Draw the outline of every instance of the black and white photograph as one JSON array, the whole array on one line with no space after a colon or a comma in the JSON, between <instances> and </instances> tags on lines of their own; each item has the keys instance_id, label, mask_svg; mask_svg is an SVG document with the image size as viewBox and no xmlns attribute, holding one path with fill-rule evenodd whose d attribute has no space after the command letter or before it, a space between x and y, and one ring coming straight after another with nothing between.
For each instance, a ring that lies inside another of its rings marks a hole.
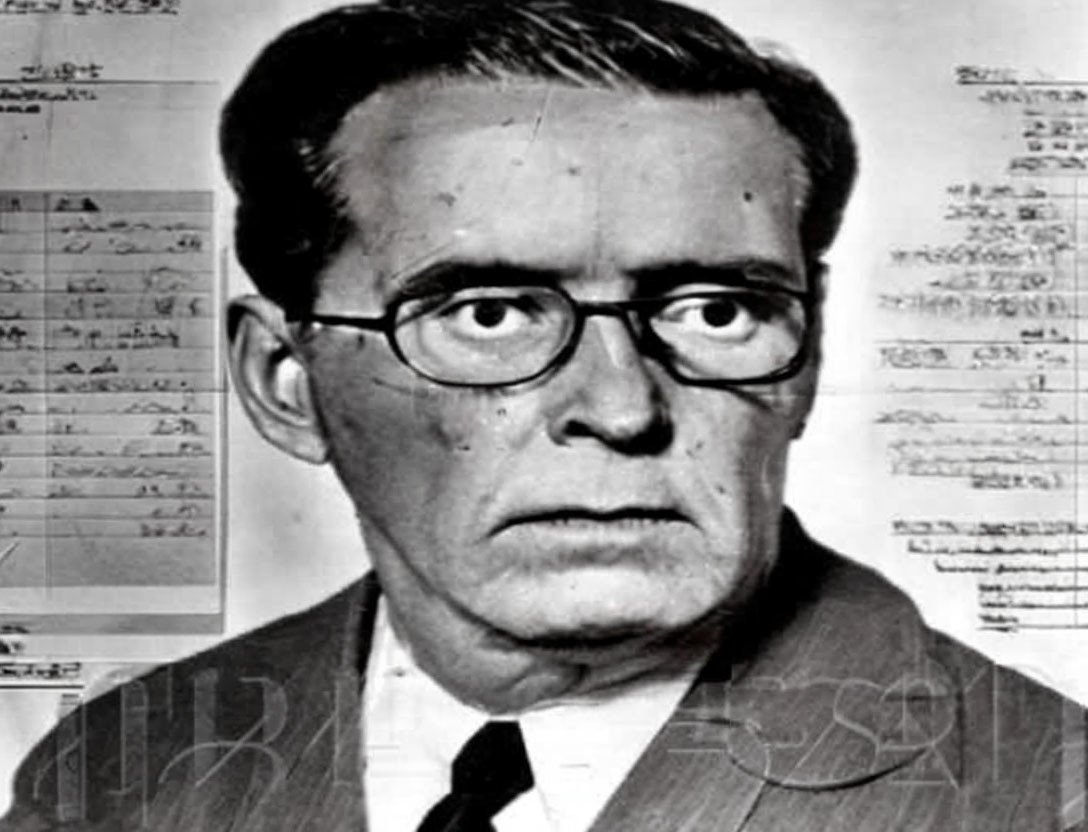
<instances>
[{"instance_id":1,"label":"black and white photograph","mask_svg":"<svg viewBox=\"0 0 1088 832\"><path fill-rule=\"evenodd\" d=\"M1081 437L1088 439L1088 337L1080 339L1081 277L1088 265L1088 6L1079 0L855 0L0 0L0 832L1088 832L1088 519L1080 521Z\"/></svg>"}]
</instances>

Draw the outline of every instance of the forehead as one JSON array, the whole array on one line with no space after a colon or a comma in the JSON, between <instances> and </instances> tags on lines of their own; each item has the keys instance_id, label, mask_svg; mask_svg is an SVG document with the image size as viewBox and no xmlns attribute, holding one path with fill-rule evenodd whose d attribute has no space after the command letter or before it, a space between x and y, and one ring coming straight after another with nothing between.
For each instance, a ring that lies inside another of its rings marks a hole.
<instances>
[{"instance_id":1,"label":"forehead","mask_svg":"<svg viewBox=\"0 0 1088 832\"><path fill-rule=\"evenodd\" d=\"M508 262L577 274L619 272L678 262L728 263L746 259L771 261L799 275L802 270L798 226L808 183L796 142L781 129L758 97L747 95L696 98L658 95L626 89L577 88L544 82L429 81L400 85L382 91L351 110L330 146L338 190L358 234L339 260L349 259L356 277L362 261L380 288L442 260L489 263ZM338 283L336 264L327 276Z\"/></svg>"}]
</instances>

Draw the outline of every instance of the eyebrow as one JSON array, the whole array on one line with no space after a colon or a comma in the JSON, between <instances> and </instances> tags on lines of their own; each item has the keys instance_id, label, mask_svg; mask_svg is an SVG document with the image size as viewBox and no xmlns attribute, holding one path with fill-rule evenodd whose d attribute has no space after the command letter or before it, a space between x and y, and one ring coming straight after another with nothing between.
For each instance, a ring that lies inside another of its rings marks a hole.
<instances>
[{"instance_id":1,"label":"eyebrow","mask_svg":"<svg viewBox=\"0 0 1088 832\"><path fill-rule=\"evenodd\" d=\"M749 285L759 283L780 285L784 288L806 291L806 280L794 270L778 262L759 258L742 258L737 260L720 263L707 263L699 261L664 262L636 269L626 273L636 281L640 294L647 294L659 291L662 287L669 289L692 283L703 283L727 285Z\"/></svg>"},{"instance_id":2,"label":"eyebrow","mask_svg":"<svg viewBox=\"0 0 1088 832\"><path fill-rule=\"evenodd\" d=\"M440 261L402 279L393 287L389 301L400 301L472 287L530 285L557 288L577 275L576 270L556 269L502 261L479 263L456 261ZM792 269L778 262L757 258L742 258L722 263L708 263L692 260L659 263L623 272L623 276L635 282L636 295L649 296L693 283L704 283L726 285L776 284L801 291L806 289L804 279Z\"/></svg>"},{"instance_id":3,"label":"eyebrow","mask_svg":"<svg viewBox=\"0 0 1088 832\"><path fill-rule=\"evenodd\" d=\"M551 269L499 261L487 263L473 263L454 261L444 261L432 265L399 281L392 290L392 299L401 300L416 298L436 293L454 291L463 288L486 286L526 285L539 285L557 287L574 273L560 269Z\"/></svg>"}]
</instances>

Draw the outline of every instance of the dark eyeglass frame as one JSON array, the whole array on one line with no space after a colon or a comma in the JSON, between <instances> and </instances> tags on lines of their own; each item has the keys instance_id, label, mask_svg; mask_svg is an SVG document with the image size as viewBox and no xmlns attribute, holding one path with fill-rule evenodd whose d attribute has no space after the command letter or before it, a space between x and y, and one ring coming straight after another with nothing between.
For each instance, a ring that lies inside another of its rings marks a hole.
<instances>
[{"instance_id":1,"label":"dark eyeglass frame","mask_svg":"<svg viewBox=\"0 0 1088 832\"><path fill-rule=\"evenodd\" d=\"M381 316L351 316L304 312L289 312L285 318L288 323L315 324L347 327L364 331L382 332L395 356L415 373L442 386L483 389L494 389L514 386L535 380L566 363L576 351L584 332L586 318L593 316L615 317L623 320L636 346L642 354L657 360L673 378L687 385L720 389L778 382L794 376L805 366L811 349L810 338L814 326L817 297L812 288L798 290L763 281L738 281L724 286L719 294L728 295L730 289L749 289L788 296L800 302L804 315L804 328L797 352L786 365L770 373L739 379L716 379L694 378L682 374L669 357L670 345L655 333L649 321L660 309L686 297L703 297L717 294L714 290L614 301L578 301L559 286L538 286L559 296L570 307L574 320L566 345L537 372L510 381L496 382L476 382L450 381L424 371L408 360L396 339L397 313L403 304L421 300L415 295L395 299ZM632 327L632 314L638 321L638 329ZM455 291L473 287L461 286Z\"/></svg>"}]
</instances>

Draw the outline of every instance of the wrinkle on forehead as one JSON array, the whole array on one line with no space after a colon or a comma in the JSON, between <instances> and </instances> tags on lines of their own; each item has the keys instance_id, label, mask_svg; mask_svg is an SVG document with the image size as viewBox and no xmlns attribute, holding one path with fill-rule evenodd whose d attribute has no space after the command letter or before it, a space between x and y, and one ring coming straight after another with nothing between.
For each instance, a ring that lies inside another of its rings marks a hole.
<instances>
[{"instance_id":1,"label":"wrinkle on forehead","mask_svg":"<svg viewBox=\"0 0 1088 832\"><path fill-rule=\"evenodd\" d=\"M756 93L701 98L659 94L637 89L581 88L527 79L509 83L456 79L411 82L383 89L351 110L330 145L331 173L369 252L388 250L411 254L412 261L386 265L385 271L404 271L475 243L499 251L506 245L519 250L519 236L550 234L560 241L583 240L587 251L548 249L548 258L568 257L571 268L592 259L620 229L636 223L646 229L630 254L634 260L668 253L680 230L713 238L724 220L707 202L758 203L750 208L734 209L728 220L738 238L747 232L754 240L797 227L809 184L797 143L779 126ZM506 215L500 232L493 220L497 209ZM654 198L631 199L633 188ZM444 223L442 237L425 233ZM698 211L681 210L699 201Z\"/></svg>"},{"instance_id":2,"label":"wrinkle on forehead","mask_svg":"<svg viewBox=\"0 0 1088 832\"><path fill-rule=\"evenodd\" d=\"M467 132L500 135L506 141L523 142L527 150L539 136L579 134L590 128L595 133L630 130L674 120L679 109L711 117L720 107L751 118L754 126L765 134L777 134L794 143L776 122L756 92L709 96L694 96L658 93L635 87L579 87L532 79L520 79L503 83L462 78L448 79L437 78L398 84L379 90L349 111L330 143L330 162L335 172L349 156L363 162L376 161L409 137L417 139L440 138ZM714 124L705 118L705 129L713 132Z\"/></svg>"}]
</instances>

